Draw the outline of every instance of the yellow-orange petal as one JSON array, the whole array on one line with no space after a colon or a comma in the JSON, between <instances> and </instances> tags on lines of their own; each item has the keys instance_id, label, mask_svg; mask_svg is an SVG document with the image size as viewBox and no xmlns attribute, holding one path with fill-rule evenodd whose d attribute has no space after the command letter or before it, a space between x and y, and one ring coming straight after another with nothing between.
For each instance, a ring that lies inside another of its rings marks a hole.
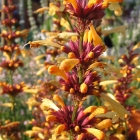
<instances>
[{"instance_id":1,"label":"yellow-orange petal","mask_svg":"<svg viewBox=\"0 0 140 140\"><path fill-rule=\"evenodd\" d=\"M83 138L84 134L85 133L82 133L77 136L77 140L81 140Z\"/></svg>"},{"instance_id":2,"label":"yellow-orange petal","mask_svg":"<svg viewBox=\"0 0 140 140\"><path fill-rule=\"evenodd\" d=\"M56 117L52 115L48 115L46 118L46 119L47 122L52 121L50 122L55 121L56 121Z\"/></svg>"},{"instance_id":3,"label":"yellow-orange petal","mask_svg":"<svg viewBox=\"0 0 140 140\"><path fill-rule=\"evenodd\" d=\"M65 126L64 124L60 124L55 130L55 134L59 134L64 131L66 127Z\"/></svg>"},{"instance_id":4,"label":"yellow-orange petal","mask_svg":"<svg viewBox=\"0 0 140 140\"><path fill-rule=\"evenodd\" d=\"M56 14L56 12L59 12L60 10L60 8L53 3L51 2L50 1L48 14L52 16Z\"/></svg>"},{"instance_id":5,"label":"yellow-orange petal","mask_svg":"<svg viewBox=\"0 0 140 140\"><path fill-rule=\"evenodd\" d=\"M98 107L96 106L90 106L83 111L85 113L83 114L91 113Z\"/></svg>"},{"instance_id":6,"label":"yellow-orange petal","mask_svg":"<svg viewBox=\"0 0 140 140\"><path fill-rule=\"evenodd\" d=\"M30 138L33 136L35 136L33 135L37 132L36 131L30 130L27 131L26 130L24 134Z\"/></svg>"},{"instance_id":7,"label":"yellow-orange petal","mask_svg":"<svg viewBox=\"0 0 140 140\"><path fill-rule=\"evenodd\" d=\"M73 32L62 32L58 34L58 37L64 39L71 39L69 38L74 37L78 36L78 34ZM65 25L66 27L66 23L64 23Z\"/></svg>"},{"instance_id":8,"label":"yellow-orange petal","mask_svg":"<svg viewBox=\"0 0 140 140\"><path fill-rule=\"evenodd\" d=\"M12 111L13 107L13 104L11 103L4 103L0 105L0 106L9 107L10 107Z\"/></svg>"},{"instance_id":9,"label":"yellow-orange petal","mask_svg":"<svg viewBox=\"0 0 140 140\"><path fill-rule=\"evenodd\" d=\"M104 0L102 4L102 8L104 9L108 7L109 3L109 0Z\"/></svg>"},{"instance_id":10,"label":"yellow-orange petal","mask_svg":"<svg viewBox=\"0 0 140 140\"><path fill-rule=\"evenodd\" d=\"M42 54L34 58L36 61L41 59L46 56L46 54Z\"/></svg>"},{"instance_id":11,"label":"yellow-orange petal","mask_svg":"<svg viewBox=\"0 0 140 140\"><path fill-rule=\"evenodd\" d=\"M36 13L42 13L50 8L47 7L42 7L33 12Z\"/></svg>"},{"instance_id":12,"label":"yellow-orange petal","mask_svg":"<svg viewBox=\"0 0 140 140\"><path fill-rule=\"evenodd\" d=\"M33 47L47 46L51 46L56 48L60 48L62 46L54 42L53 41L51 38L47 38L46 40L38 40L30 42L27 43L30 44L31 49L32 47L35 48Z\"/></svg>"},{"instance_id":13,"label":"yellow-orange petal","mask_svg":"<svg viewBox=\"0 0 140 140\"><path fill-rule=\"evenodd\" d=\"M89 134L90 133L99 139L99 140L103 140L105 136L105 134L100 130L93 128L86 128L86 130Z\"/></svg>"},{"instance_id":14,"label":"yellow-orange petal","mask_svg":"<svg viewBox=\"0 0 140 140\"><path fill-rule=\"evenodd\" d=\"M97 128L101 130L102 129L104 129L110 127L112 125L112 121L110 119L106 119L102 121L95 126Z\"/></svg>"},{"instance_id":15,"label":"yellow-orange petal","mask_svg":"<svg viewBox=\"0 0 140 140\"><path fill-rule=\"evenodd\" d=\"M66 75L63 71L59 69L60 68L54 65L50 65L52 66L49 66L48 71L50 74L54 74L55 75L60 76L66 80L68 79Z\"/></svg>"},{"instance_id":16,"label":"yellow-orange petal","mask_svg":"<svg viewBox=\"0 0 140 140\"><path fill-rule=\"evenodd\" d=\"M137 136L138 140L140 140L140 130L137 130Z\"/></svg>"},{"instance_id":17,"label":"yellow-orange petal","mask_svg":"<svg viewBox=\"0 0 140 140\"><path fill-rule=\"evenodd\" d=\"M60 25L66 28L66 30L70 30L70 25L69 25L69 22L63 18L61 18L60 23ZM60 35L61 33L59 34L59 36L62 36ZM67 36L66 34L64 35L65 36L65 35ZM65 38L64 36L63 38ZM68 32L67 32L68 33ZM63 35L62 35L63 36ZM60 37L61 38L61 37Z\"/></svg>"},{"instance_id":18,"label":"yellow-orange petal","mask_svg":"<svg viewBox=\"0 0 140 140\"><path fill-rule=\"evenodd\" d=\"M102 1L100 0L89 0L87 5L89 8L93 5L98 3Z\"/></svg>"},{"instance_id":19,"label":"yellow-orange petal","mask_svg":"<svg viewBox=\"0 0 140 140\"><path fill-rule=\"evenodd\" d=\"M125 114L130 115L130 113L120 104L114 100L110 98L110 97L105 94L101 94L100 96L111 105L112 109L119 114L120 119L124 120L125 116Z\"/></svg>"},{"instance_id":20,"label":"yellow-orange petal","mask_svg":"<svg viewBox=\"0 0 140 140\"><path fill-rule=\"evenodd\" d=\"M127 27L126 25L120 25L122 26L118 26L112 29L108 30L104 30L103 29L102 34L107 35L113 33L120 33L124 36L122 37L125 37L125 34Z\"/></svg>"},{"instance_id":21,"label":"yellow-orange petal","mask_svg":"<svg viewBox=\"0 0 140 140\"><path fill-rule=\"evenodd\" d=\"M92 114L91 113L89 117L88 117L90 120L97 115L102 114L107 112L107 108L105 106L102 106L98 107L98 108L94 110Z\"/></svg>"},{"instance_id":22,"label":"yellow-orange petal","mask_svg":"<svg viewBox=\"0 0 140 140\"><path fill-rule=\"evenodd\" d=\"M43 129L39 127L35 126L31 129L37 131L42 131Z\"/></svg>"},{"instance_id":23,"label":"yellow-orange petal","mask_svg":"<svg viewBox=\"0 0 140 140\"><path fill-rule=\"evenodd\" d=\"M53 97L53 101L54 100L58 102L58 105L59 103L61 107L65 107L65 105L61 97L57 95L54 95Z\"/></svg>"},{"instance_id":24,"label":"yellow-orange petal","mask_svg":"<svg viewBox=\"0 0 140 140\"><path fill-rule=\"evenodd\" d=\"M115 2L111 3L110 4L108 8L108 9L113 11L117 10L120 6L119 3L115 3L117 2L113 3Z\"/></svg>"},{"instance_id":25,"label":"yellow-orange petal","mask_svg":"<svg viewBox=\"0 0 140 140\"><path fill-rule=\"evenodd\" d=\"M117 80L108 80L100 82L101 87L102 86L106 86L112 84L114 84L118 82Z\"/></svg>"},{"instance_id":26,"label":"yellow-orange petal","mask_svg":"<svg viewBox=\"0 0 140 140\"><path fill-rule=\"evenodd\" d=\"M101 118L107 118L112 119L112 123L114 123L118 122L119 118L119 115L115 112L112 111L108 112L104 114L100 114L94 117Z\"/></svg>"},{"instance_id":27,"label":"yellow-orange petal","mask_svg":"<svg viewBox=\"0 0 140 140\"><path fill-rule=\"evenodd\" d=\"M46 98L42 100L41 109L44 111L50 109L50 108L55 110L56 111L60 110L59 109L52 101Z\"/></svg>"},{"instance_id":28,"label":"yellow-orange petal","mask_svg":"<svg viewBox=\"0 0 140 140\"><path fill-rule=\"evenodd\" d=\"M109 4L111 2L123 2L123 0L108 0Z\"/></svg>"},{"instance_id":29,"label":"yellow-orange petal","mask_svg":"<svg viewBox=\"0 0 140 140\"><path fill-rule=\"evenodd\" d=\"M88 34L89 30L87 28L86 31L84 33L83 41L86 42L88 42Z\"/></svg>"},{"instance_id":30,"label":"yellow-orange petal","mask_svg":"<svg viewBox=\"0 0 140 140\"><path fill-rule=\"evenodd\" d=\"M44 138L45 140L44 134L43 134L40 132L39 131L38 136L39 138L43 140Z\"/></svg>"},{"instance_id":31,"label":"yellow-orange petal","mask_svg":"<svg viewBox=\"0 0 140 140\"><path fill-rule=\"evenodd\" d=\"M92 32L90 29L88 32L88 42L92 43L91 42L93 41Z\"/></svg>"},{"instance_id":32,"label":"yellow-orange petal","mask_svg":"<svg viewBox=\"0 0 140 140\"><path fill-rule=\"evenodd\" d=\"M121 16L123 13L121 5L119 8L114 11L115 15L117 16Z\"/></svg>"},{"instance_id":33,"label":"yellow-orange petal","mask_svg":"<svg viewBox=\"0 0 140 140\"><path fill-rule=\"evenodd\" d=\"M67 2L71 3L74 8L77 9L78 6L76 0L64 0Z\"/></svg>"},{"instance_id":34,"label":"yellow-orange petal","mask_svg":"<svg viewBox=\"0 0 140 140\"><path fill-rule=\"evenodd\" d=\"M34 94L38 93L39 90L37 89L32 89L26 88L24 89L23 87L23 91L29 93Z\"/></svg>"},{"instance_id":35,"label":"yellow-orange petal","mask_svg":"<svg viewBox=\"0 0 140 140\"><path fill-rule=\"evenodd\" d=\"M47 69L45 67L41 68L36 74L36 75L40 75Z\"/></svg>"},{"instance_id":36,"label":"yellow-orange petal","mask_svg":"<svg viewBox=\"0 0 140 140\"><path fill-rule=\"evenodd\" d=\"M73 59L75 58L71 59L66 59L62 61L59 67L61 71L68 72L76 65L79 63L79 59Z\"/></svg>"},{"instance_id":37,"label":"yellow-orange petal","mask_svg":"<svg viewBox=\"0 0 140 140\"><path fill-rule=\"evenodd\" d=\"M133 51L139 48L140 48L140 42L138 42L132 49Z\"/></svg>"},{"instance_id":38,"label":"yellow-orange petal","mask_svg":"<svg viewBox=\"0 0 140 140\"><path fill-rule=\"evenodd\" d=\"M89 66L87 70L93 69L97 67L99 68L103 68L107 65L105 63L99 62L95 62Z\"/></svg>"},{"instance_id":39,"label":"yellow-orange petal","mask_svg":"<svg viewBox=\"0 0 140 140\"><path fill-rule=\"evenodd\" d=\"M10 57L8 53L4 52L3 51L3 55L7 58L5 59L10 60Z\"/></svg>"},{"instance_id":40,"label":"yellow-orange petal","mask_svg":"<svg viewBox=\"0 0 140 140\"><path fill-rule=\"evenodd\" d=\"M93 42L94 46L101 45L103 44L103 41L102 40L97 33L93 25L91 25L90 28L92 34Z\"/></svg>"}]
</instances>

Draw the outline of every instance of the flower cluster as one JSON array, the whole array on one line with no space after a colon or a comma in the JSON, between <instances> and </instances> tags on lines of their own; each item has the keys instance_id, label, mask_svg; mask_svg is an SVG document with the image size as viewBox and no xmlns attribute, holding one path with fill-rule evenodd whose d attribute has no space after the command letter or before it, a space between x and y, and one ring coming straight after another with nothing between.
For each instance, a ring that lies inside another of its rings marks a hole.
<instances>
[{"instance_id":1,"label":"flower cluster","mask_svg":"<svg viewBox=\"0 0 140 140\"><path fill-rule=\"evenodd\" d=\"M59 108L51 101L47 99L45 99L44 98L43 103L41 106L44 112L48 111L47 115L48 114L46 119L48 122L52 122L53 121L60 124L55 130L54 137L57 137L57 135L64 131L66 131L70 133L74 139L79 140L90 139L94 139L96 138L100 140L104 139L104 134L102 130L106 129L111 126L112 122L110 119L103 119L96 117L97 115L104 114L107 112L107 108L103 106L98 107L94 106L91 106L85 109L82 108L84 107L79 106L74 118L73 114L72 116L74 109L74 107L65 105L62 99L58 95L54 95L53 99L58 102L58 104L62 107L60 108ZM51 107L52 108L50 111L46 109Z\"/></svg>"},{"instance_id":2,"label":"flower cluster","mask_svg":"<svg viewBox=\"0 0 140 140\"><path fill-rule=\"evenodd\" d=\"M1 134L2 134L5 139L8 139L9 137L13 139L20 140L19 131L20 133L19 125L20 123L18 121L14 122L7 121L5 124L6 125L0 125Z\"/></svg>"},{"instance_id":3,"label":"flower cluster","mask_svg":"<svg viewBox=\"0 0 140 140\"><path fill-rule=\"evenodd\" d=\"M12 71L15 71L18 67L22 67L23 66L23 62L21 60L17 59L18 60L5 60L0 64L0 68L1 66L4 70L5 69Z\"/></svg>"},{"instance_id":4,"label":"flower cluster","mask_svg":"<svg viewBox=\"0 0 140 140\"><path fill-rule=\"evenodd\" d=\"M101 21L101 20L105 14L105 9L107 9L109 5L112 6L112 10L120 9L121 8L117 5L119 1L120 2L124 1L122 0L96 0L98 1L90 0L65 0L64 2L66 9L67 12L72 16L73 16L77 18L77 30L80 32L84 32L85 29L89 27L88 26L91 21L93 22L95 26L99 26Z\"/></svg>"},{"instance_id":5,"label":"flower cluster","mask_svg":"<svg viewBox=\"0 0 140 140\"><path fill-rule=\"evenodd\" d=\"M99 36L96 32L93 26L91 24L90 30L85 33L83 39L82 43L81 45L81 40L79 39L75 41L71 41L69 42L69 46L62 46L61 49L64 52L68 54L68 59L66 59L61 62L59 67L54 65L49 66L48 68L48 72L55 75L61 76L64 79L60 79L60 82L62 86L62 90L69 92L73 96L76 98L81 100L84 97L88 95L98 95L100 92L99 87L100 77L96 71L94 71L90 70L94 67L93 64L94 64L102 68L104 67L102 62L97 62L99 61L98 59L101 54L106 50L106 47ZM72 70L72 72L68 71Z\"/></svg>"},{"instance_id":6,"label":"flower cluster","mask_svg":"<svg viewBox=\"0 0 140 140\"><path fill-rule=\"evenodd\" d=\"M129 110L133 110L133 107L127 105L126 101L132 96L134 91L132 91L136 89L136 87L135 86L131 86L131 83L135 80L137 81L138 79L134 75L133 71L136 69L136 65L139 55L138 57L138 53L136 53L137 46L136 48L135 46L132 48L128 47L128 56L126 55L122 55L120 60L119 58L119 60L121 67L120 74L121 72L122 78L121 76L118 80L117 78L118 82L118 83L114 85L114 93L116 98L125 108Z\"/></svg>"},{"instance_id":7,"label":"flower cluster","mask_svg":"<svg viewBox=\"0 0 140 140\"><path fill-rule=\"evenodd\" d=\"M17 84L13 85L8 84L5 82L0 82L0 86L2 87L2 93L0 94L8 94L13 97L15 97L20 93L22 92L25 85L24 83Z\"/></svg>"}]
</instances>

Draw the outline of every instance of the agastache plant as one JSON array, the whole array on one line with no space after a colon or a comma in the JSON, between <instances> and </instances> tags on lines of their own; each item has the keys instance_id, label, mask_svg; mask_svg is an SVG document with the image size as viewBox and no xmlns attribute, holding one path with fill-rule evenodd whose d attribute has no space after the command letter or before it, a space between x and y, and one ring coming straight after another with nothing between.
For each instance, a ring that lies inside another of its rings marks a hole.
<instances>
[{"instance_id":1,"label":"agastache plant","mask_svg":"<svg viewBox=\"0 0 140 140\"><path fill-rule=\"evenodd\" d=\"M5 72L5 79L1 79L0 84L1 89L0 92L1 97L8 98L10 101L10 103L3 103L4 106L12 108L9 111L9 118L5 117L5 118L2 117L5 110L1 111L1 119L0 129L1 137L5 137L3 138L8 139L18 140L20 139L20 135L21 129L19 128L20 122L17 120L16 115L18 111L16 107L17 107L16 100L19 94L26 91L28 88L25 84L24 82L15 82L14 78L13 78L15 73L18 72L18 68L23 66L24 65L22 60L20 59L20 55L23 56L26 54L30 54L29 52L20 48L20 43L19 45L16 41L17 38L26 38L28 33L28 30L25 30L21 31L17 30L17 23L19 22L18 19L14 18L14 12L17 8L13 3L13 1L11 0L7 0L7 5L3 5L3 7L1 11L2 12L4 13L5 17L1 22L5 27L4 30L1 31L1 35L0 36L4 39L4 43L3 46L0 47L0 51L2 52L4 59L1 60L0 65L2 72ZM7 111L5 112L8 112L8 108Z\"/></svg>"},{"instance_id":2,"label":"agastache plant","mask_svg":"<svg viewBox=\"0 0 140 140\"><path fill-rule=\"evenodd\" d=\"M59 136L64 136L63 140L64 139L75 140L103 140L108 137L106 133L114 124L124 120L125 116L131 114L123 108L120 104L109 97L104 93L101 85L100 84L102 78L100 73L95 69L98 68L104 71L107 64L99 60L100 56L106 51L107 47L96 30L96 27L99 26L102 19L108 6L112 4L122 2L122 0L70 0L64 0L63 3L63 14L66 13L69 18L68 22L71 28L71 32L67 32L67 36L60 39L60 33L57 37L52 35L51 37L46 38L46 40L39 40L27 43L33 48L37 48L41 46L50 46L61 49L61 51L65 53L67 57L59 63L56 63L56 61L51 62L41 71L47 70L49 74L58 76L60 77L58 81L61 87L53 95L53 101L49 100L51 99L44 98L41 107L44 112L46 116L46 120L49 124L53 122L56 124L53 132L52 133L52 139L59 139ZM99 105L89 106L86 108L82 105L89 95L93 98L97 98L99 101ZM105 100L113 107L110 109L103 104L101 100ZM64 102L65 97L71 100L71 104ZM70 33L73 33L74 38L71 37ZM65 136L62 133L67 132ZM62 38L62 34L65 32L62 32L61 36Z\"/></svg>"}]
</instances>

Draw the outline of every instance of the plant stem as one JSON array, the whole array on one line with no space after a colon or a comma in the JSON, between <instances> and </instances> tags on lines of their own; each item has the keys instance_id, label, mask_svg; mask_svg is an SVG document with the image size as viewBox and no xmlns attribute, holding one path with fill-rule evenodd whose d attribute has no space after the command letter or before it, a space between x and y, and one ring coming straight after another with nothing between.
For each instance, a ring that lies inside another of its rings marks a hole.
<instances>
[{"instance_id":1,"label":"plant stem","mask_svg":"<svg viewBox=\"0 0 140 140\"><path fill-rule=\"evenodd\" d=\"M73 113L72 114L72 122L74 122L76 114L78 109L79 104L80 103L76 102Z\"/></svg>"},{"instance_id":2,"label":"plant stem","mask_svg":"<svg viewBox=\"0 0 140 140\"><path fill-rule=\"evenodd\" d=\"M82 54L83 50L83 37L84 33L81 33L80 37L79 48L80 56ZM82 66L81 64L78 72L79 78L79 83L81 84L83 80L83 73Z\"/></svg>"},{"instance_id":3,"label":"plant stem","mask_svg":"<svg viewBox=\"0 0 140 140\"><path fill-rule=\"evenodd\" d=\"M84 33L81 33L80 38L79 46L79 50L80 54L82 53L83 49L83 39Z\"/></svg>"},{"instance_id":4,"label":"plant stem","mask_svg":"<svg viewBox=\"0 0 140 140\"><path fill-rule=\"evenodd\" d=\"M72 117L72 122L74 122L76 115L78 109L79 103L78 101L75 101L74 112L73 110ZM70 130L69 139L69 140L73 140L72 133Z\"/></svg>"},{"instance_id":5,"label":"plant stem","mask_svg":"<svg viewBox=\"0 0 140 140\"><path fill-rule=\"evenodd\" d=\"M125 118L124 124L125 122L125 140L127 140L128 136L128 128L127 123Z\"/></svg>"},{"instance_id":6,"label":"plant stem","mask_svg":"<svg viewBox=\"0 0 140 140\"><path fill-rule=\"evenodd\" d=\"M9 82L12 86L13 82L12 75L12 71L10 69L9 72Z\"/></svg>"},{"instance_id":7,"label":"plant stem","mask_svg":"<svg viewBox=\"0 0 140 140\"><path fill-rule=\"evenodd\" d=\"M69 140L73 140L73 138L71 134L72 134L71 130L69 134L68 137L69 135Z\"/></svg>"},{"instance_id":8,"label":"plant stem","mask_svg":"<svg viewBox=\"0 0 140 140\"><path fill-rule=\"evenodd\" d=\"M68 14L66 14L66 19L68 22L72 31L74 32L74 30L71 22L68 16Z\"/></svg>"},{"instance_id":9,"label":"plant stem","mask_svg":"<svg viewBox=\"0 0 140 140\"><path fill-rule=\"evenodd\" d=\"M17 120L16 119L15 112L16 114L15 105L15 97L13 96L11 96L12 100L13 108L13 121Z\"/></svg>"},{"instance_id":10,"label":"plant stem","mask_svg":"<svg viewBox=\"0 0 140 140\"><path fill-rule=\"evenodd\" d=\"M85 33L81 33L80 38L79 46L80 56L83 50L83 34ZM76 114L78 109L79 103L80 102L76 101L74 109L72 116L72 121L74 121ZM78 72L79 78L79 83L81 84L83 80L82 69L81 64Z\"/></svg>"},{"instance_id":11,"label":"plant stem","mask_svg":"<svg viewBox=\"0 0 140 140\"><path fill-rule=\"evenodd\" d=\"M101 106L101 103L100 98L96 97L98 105L99 106Z\"/></svg>"},{"instance_id":12,"label":"plant stem","mask_svg":"<svg viewBox=\"0 0 140 140\"><path fill-rule=\"evenodd\" d=\"M15 107L15 97L11 95L13 107L13 121L15 121L16 120L15 113L16 112ZM9 82L12 86L13 84L12 74L13 74L11 70L9 70Z\"/></svg>"}]
</instances>

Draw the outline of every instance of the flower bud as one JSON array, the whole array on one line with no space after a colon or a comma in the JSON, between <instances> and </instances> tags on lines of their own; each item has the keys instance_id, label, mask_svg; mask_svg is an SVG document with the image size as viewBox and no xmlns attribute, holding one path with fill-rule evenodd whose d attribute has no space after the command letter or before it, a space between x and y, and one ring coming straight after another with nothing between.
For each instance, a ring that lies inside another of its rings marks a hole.
<instances>
[{"instance_id":1,"label":"flower bud","mask_svg":"<svg viewBox=\"0 0 140 140\"><path fill-rule=\"evenodd\" d=\"M89 58L93 58L94 56L94 52L89 52L88 55Z\"/></svg>"},{"instance_id":2,"label":"flower bud","mask_svg":"<svg viewBox=\"0 0 140 140\"><path fill-rule=\"evenodd\" d=\"M65 46L61 46L61 51L66 52L64 53L68 53L72 51L71 48Z\"/></svg>"},{"instance_id":3,"label":"flower bud","mask_svg":"<svg viewBox=\"0 0 140 140\"><path fill-rule=\"evenodd\" d=\"M88 91L88 86L84 83L83 82L80 86L80 92L84 94Z\"/></svg>"},{"instance_id":4,"label":"flower bud","mask_svg":"<svg viewBox=\"0 0 140 140\"><path fill-rule=\"evenodd\" d=\"M75 54L73 52L69 52L68 54L68 58L73 59L71 58L76 58Z\"/></svg>"},{"instance_id":5,"label":"flower bud","mask_svg":"<svg viewBox=\"0 0 140 140\"><path fill-rule=\"evenodd\" d=\"M87 114L87 113L91 113L98 107L94 106L90 106L84 110L84 113Z\"/></svg>"},{"instance_id":6,"label":"flower bud","mask_svg":"<svg viewBox=\"0 0 140 140\"><path fill-rule=\"evenodd\" d=\"M76 132L79 132L80 131L80 127L79 126L75 126L75 128L74 128Z\"/></svg>"},{"instance_id":7,"label":"flower bud","mask_svg":"<svg viewBox=\"0 0 140 140\"><path fill-rule=\"evenodd\" d=\"M96 109L95 109L93 113L88 117L89 119L90 120L97 115L101 114L106 113L107 109L105 106L101 106L99 107Z\"/></svg>"},{"instance_id":8,"label":"flower bud","mask_svg":"<svg viewBox=\"0 0 140 140\"><path fill-rule=\"evenodd\" d=\"M74 88L70 88L70 91L68 91L72 94L74 94L75 91Z\"/></svg>"}]
</instances>

